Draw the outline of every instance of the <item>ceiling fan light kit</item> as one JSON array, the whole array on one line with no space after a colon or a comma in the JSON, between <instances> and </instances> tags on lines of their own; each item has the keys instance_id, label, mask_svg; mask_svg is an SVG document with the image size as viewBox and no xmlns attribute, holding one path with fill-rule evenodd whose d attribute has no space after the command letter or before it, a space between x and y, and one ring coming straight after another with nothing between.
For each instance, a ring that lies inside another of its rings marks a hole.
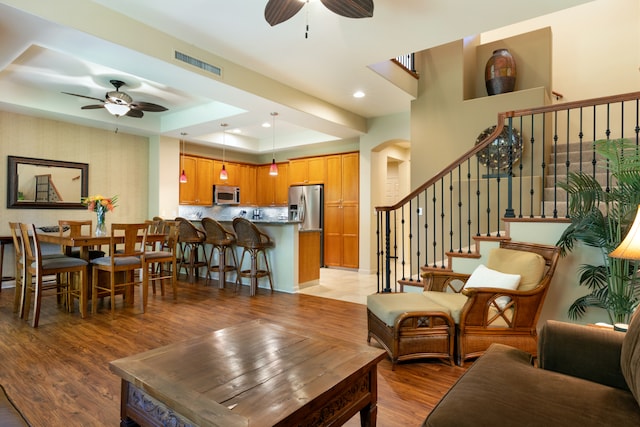
<instances>
[{"instance_id":1,"label":"ceiling fan light kit","mask_svg":"<svg viewBox=\"0 0 640 427\"><path fill-rule=\"evenodd\" d=\"M103 103L83 106L81 109L94 109L105 108L111 114L117 117L126 116L136 118L142 118L144 114L143 111L152 112L158 112L167 111L166 107L157 104L145 102L134 102L132 97L128 94L118 89L126 84L122 81L113 79L109 82L115 87L116 91L110 91L105 94L105 99L102 99L84 95L67 92L61 92L65 94L95 100Z\"/></svg>"},{"instance_id":2,"label":"ceiling fan light kit","mask_svg":"<svg viewBox=\"0 0 640 427\"><path fill-rule=\"evenodd\" d=\"M125 104L109 103L105 103L104 107L108 112L117 117L119 117L127 114L130 110L129 106Z\"/></svg>"}]
</instances>

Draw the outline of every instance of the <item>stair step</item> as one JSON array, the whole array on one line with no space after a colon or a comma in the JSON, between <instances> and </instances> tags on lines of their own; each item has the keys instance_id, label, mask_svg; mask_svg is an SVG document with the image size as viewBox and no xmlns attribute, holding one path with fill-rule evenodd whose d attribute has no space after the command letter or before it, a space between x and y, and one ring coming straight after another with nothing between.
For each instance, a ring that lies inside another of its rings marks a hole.
<instances>
[{"instance_id":1,"label":"stair step","mask_svg":"<svg viewBox=\"0 0 640 427\"><path fill-rule=\"evenodd\" d=\"M563 173L556 176L552 174L546 175L545 184L544 182L545 188L553 189L556 183L556 179L559 182L567 182L566 174ZM596 181L603 186L607 185L607 173L597 173L595 176ZM608 179L611 180L611 175L609 175ZM610 180L609 185L613 184Z\"/></svg>"},{"instance_id":2,"label":"stair step","mask_svg":"<svg viewBox=\"0 0 640 427\"><path fill-rule=\"evenodd\" d=\"M556 216L559 218L565 218L567 213L567 203L562 201L556 201L555 203L552 201L546 201L543 203L544 207L544 213L545 217L549 218L554 217L554 210L557 210Z\"/></svg>"},{"instance_id":3,"label":"stair step","mask_svg":"<svg viewBox=\"0 0 640 427\"><path fill-rule=\"evenodd\" d=\"M570 144L564 143L558 143L556 146L552 145L552 150L554 146L557 153L575 152L583 151L583 153L590 152L593 150L593 142L581 142L583 143L575 142L568 143ZM567 150L567 145L569 146Z\"/></svg>"},{"instance_id":4,"label":"stair step","mask_svg":"<svg viewBox=\"0 0 640 427\"><path fill-rule=\"evenodd\" d=\"M594 153L590 151L583 151L582 154L578 151L571 151L568 153L565 151L558 151L556 154L552 153L550 157L550 165L555 161L559 164L564 164L568 160L572 163L582 163L591 165L594 158ZM596 153L595 157L596 163L603 163L606 159L601 155Z\"/></svg>"}]
</instances>

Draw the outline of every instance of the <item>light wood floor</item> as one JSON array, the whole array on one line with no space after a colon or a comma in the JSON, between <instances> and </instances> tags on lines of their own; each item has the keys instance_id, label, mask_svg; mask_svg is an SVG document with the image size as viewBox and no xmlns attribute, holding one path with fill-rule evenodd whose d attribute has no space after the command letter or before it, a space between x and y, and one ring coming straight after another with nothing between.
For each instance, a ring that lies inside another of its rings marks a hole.
<instances>
[{"instance_id":1,"label":"light wood floor","mask_svg":"<svg viewBox=\"0 0 640 427\"><path fill-rule=\"evenodd\" d=\"M107 304L97 314L81 320L78 313L69 314L60 309L51 297L45 300L39 328L34 329L13 314L14 289L3 289L0 296L0 381L11 397L35 426L117 426L119 422L120 379L109 371L108 363L112 360L257 318L292 327L304 327L309 331L359 343L366 343L366 305L301 294L272 293L261 288L256 297L249 297L246 285L237 294L232 287L221 290L201 279L194 283L180 282L178 299L150 295L147 313L141 314L138 308L123 308L119 297L116 301L116 317L112 321ZM435 361L404 363L392 371L388 359L379 364L378 425L382 427L419 426L431 409L463 372L463 368L448 366ZM347 426L359 426L359 416L347 422Z\"/></svg>"}]
</instances>

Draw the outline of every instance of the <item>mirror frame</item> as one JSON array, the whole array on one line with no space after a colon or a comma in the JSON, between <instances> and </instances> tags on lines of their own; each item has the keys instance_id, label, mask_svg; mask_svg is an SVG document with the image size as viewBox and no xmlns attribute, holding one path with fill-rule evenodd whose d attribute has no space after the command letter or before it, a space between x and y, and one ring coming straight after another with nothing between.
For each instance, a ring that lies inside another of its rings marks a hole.
<instances>
[{"instance_id":1,"label":"mirror frame","mask_svg":"<svg viewBox=\"0 0 640 427\"><path fill-rule=\"evenodd\" d=\"M88 197L88 164L84 163L51 160L14 156L8 156L7 181L7 208L16 209L87 209L81 202L44 202L18 201L18 177L17 170L19 164L26 164L40 166L70 168L79 170L81 175L81 190L80 199Z\"/></svg>"}]
</instances>

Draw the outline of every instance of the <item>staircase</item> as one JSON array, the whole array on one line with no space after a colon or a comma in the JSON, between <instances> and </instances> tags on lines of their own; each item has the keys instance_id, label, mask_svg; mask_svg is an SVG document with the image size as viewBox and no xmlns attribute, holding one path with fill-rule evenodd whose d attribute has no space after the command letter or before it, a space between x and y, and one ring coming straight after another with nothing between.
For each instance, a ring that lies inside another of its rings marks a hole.
<instances>
[{"instance_id":1,"label":"staircase","mask_svg":"<svg viewBox=\"0 0 640 427\"><path fill-rule=\"evenodd\" d=\"M508 224L515 221L528 222L568 222L566 192L557 186L555 182L566 182L568 171L581 171L591 174L604 186L609 185L610 175L605 161L594 153L593 142L585 142L587 133L589 140L628 138L640 145L640 92L626 94L524 110L512 111L499 114L496 129L481 142L393 206L377 206L377 256L378 292L398 291L399 285L416 285L421 271L428 269L453 269L452 258L480 258L479 242L509 239ZM485 149L500 135L505 127L509 133L511 127L523 130L523 156L517 163L508 155L501 158L503 174L494 174L476 157L477 153Z\"/></svg>"},{"instance_id":2,"label":"staircase","mask_svg":"<svg viewBox=\"0 0 640 427\"><path fill-rule=\"evenodd\" d=\"M603 165L605 160L601 155L595 153L592 148L593 143L570 143L568 144L559 144L551 154L552 160L549 165L545 176L544 199L545 211L554 213L559 218L568 218L567 209L567 201L558 197L558 190L555 186L555 182L567 182L567 177L569 172L582 172L588 174L593 175L600 184L604 187L608 185L609 176L605 168L600 167L596 168L595 165Z\"/></svg>"}]
</instances>

